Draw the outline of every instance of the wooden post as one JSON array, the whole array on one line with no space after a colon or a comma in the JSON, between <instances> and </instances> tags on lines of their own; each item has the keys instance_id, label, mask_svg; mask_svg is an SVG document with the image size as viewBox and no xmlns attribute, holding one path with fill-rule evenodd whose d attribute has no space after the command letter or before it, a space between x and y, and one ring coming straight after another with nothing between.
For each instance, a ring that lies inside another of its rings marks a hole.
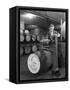
<instances>
[{"instance_id":1,"label":"wooden post","mask_svg":"<svg viewBox=\"0 0 70 90\"><path fill-rule=\"evenodd\" d=\"M61 28L61 42L62 40L62 18L61 21L61 26L60 24Z\"/></svg>"},{"instance_id":2,"label":"wooden post","mask_svg":"<svg viewBox=\"0 0 70 90\"><path fill-rule=\"evenodd\" d=\"M56 67L58 70L58 37L59 36L55 35L55 42L56 54Z\"/></svg>"},{"instance_id":3,"label":"wooden post","mask_svg":"<svg viewBox=\"0 0 70 90\"><path fill-rule=\"evenodd\" d=\"M53 71L55 71L59 70L58 67L58 37L56 33L55 38L55 45L53 55Z\"/></svg>"}]
</instances>

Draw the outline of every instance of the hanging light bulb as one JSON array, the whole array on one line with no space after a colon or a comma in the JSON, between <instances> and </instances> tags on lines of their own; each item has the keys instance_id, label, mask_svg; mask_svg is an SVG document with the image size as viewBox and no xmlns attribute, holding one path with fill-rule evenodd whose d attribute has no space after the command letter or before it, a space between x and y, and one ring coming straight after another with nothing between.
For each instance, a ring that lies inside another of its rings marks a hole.
<instances>
[{"instance_id":1,"label":"hanging light bulb","mask_svg":"<svg viewBox=\"0 0 70 90\"><path fill-rule=\"evenodd\" d=\"M35 17L35 15L30 13L27 13L26 16L27 17L31 19L34 17Z\"/></svg>"},{"instance_id":2,"label":"hanging light bulb","mask_svg":"<svg viewBox=\"0 0 70 90\"><path fill-rule=\"evenodd\" d=\"M26 13L22 15L21 16L31 19L37 16L31 13Z\"/></svg>"}]
</instances>

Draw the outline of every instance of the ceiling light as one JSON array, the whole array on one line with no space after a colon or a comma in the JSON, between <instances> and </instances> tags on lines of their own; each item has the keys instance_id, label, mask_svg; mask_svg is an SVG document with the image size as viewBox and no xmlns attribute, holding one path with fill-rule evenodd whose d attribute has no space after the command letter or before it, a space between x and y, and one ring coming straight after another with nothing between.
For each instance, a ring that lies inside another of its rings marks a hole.
<instances>
[{"instance_id":1,"label":"ceiling light","mask_svg":"<svg viewBox=\"0 0 70 90\"><path fill-rule=\"evenodd\" d=\"M37 15L35 15L31 13L26 13L22 15L21 16L31 19L35 17Z\"/></svg>"}]
</instances>

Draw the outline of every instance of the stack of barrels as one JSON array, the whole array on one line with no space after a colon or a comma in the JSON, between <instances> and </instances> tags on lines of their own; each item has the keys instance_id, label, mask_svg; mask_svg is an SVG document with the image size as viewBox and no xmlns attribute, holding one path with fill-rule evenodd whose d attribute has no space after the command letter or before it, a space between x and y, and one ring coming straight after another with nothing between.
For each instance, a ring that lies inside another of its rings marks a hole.
<instances>
[{"instance_id":1,"label":"stack of barrels","mask_svg":"<svg viewBox=\"0 0 70 90\"><path fill-rule=\"evenodd\" d=\"M38 50L39 50L40 37L35 35L25 34L20 34L20 55L31 54L29 53L36 52Z\"/></svg>"},{"instance_id":2,"label":"stack of barrels","mask_svg":"<svg viewBox=\"0 0 70 90\"><path fill-rule=\"evenodd\" d=\"M27 61L27 65L26 65L28 68L28 72L33 75L36 75L45 71L49 71L48 70L52 65L51 56L51 52L49 51L41 50L39 49L41 45L40 44L40 36L38 35L33 35L22 33L24 34L20 34L20 56L28 55L28 59L25 61Z\"/></svg>"}]
</instances>

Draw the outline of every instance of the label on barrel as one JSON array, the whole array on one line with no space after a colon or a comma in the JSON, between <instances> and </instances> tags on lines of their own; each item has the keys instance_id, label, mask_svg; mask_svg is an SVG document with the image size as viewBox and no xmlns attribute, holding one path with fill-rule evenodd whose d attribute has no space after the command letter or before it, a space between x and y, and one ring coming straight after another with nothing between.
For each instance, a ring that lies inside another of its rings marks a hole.
<instances>
[{"instance_id":1,"label":"label on barrel","mask_svg":"<svg viewBox=\"0 0 70 90\"><path fill-rule=\"evenodd\" d=\"M32 54L28 57L27 64L28 68L31 73L33 74L37 74L39 72L40 68L40 62L39 58L36 54Z\"/></svg>"},{"instance_id":2,"label":"label on barrel","mask_svg":"<svg viewBox=\"0 0 70 90\"><path fill-rule=\"evenodd\" d=\"M29 35L26 36L26 41L30 41L30 39L31 39Z\"/></svg>"}]
</instances>

